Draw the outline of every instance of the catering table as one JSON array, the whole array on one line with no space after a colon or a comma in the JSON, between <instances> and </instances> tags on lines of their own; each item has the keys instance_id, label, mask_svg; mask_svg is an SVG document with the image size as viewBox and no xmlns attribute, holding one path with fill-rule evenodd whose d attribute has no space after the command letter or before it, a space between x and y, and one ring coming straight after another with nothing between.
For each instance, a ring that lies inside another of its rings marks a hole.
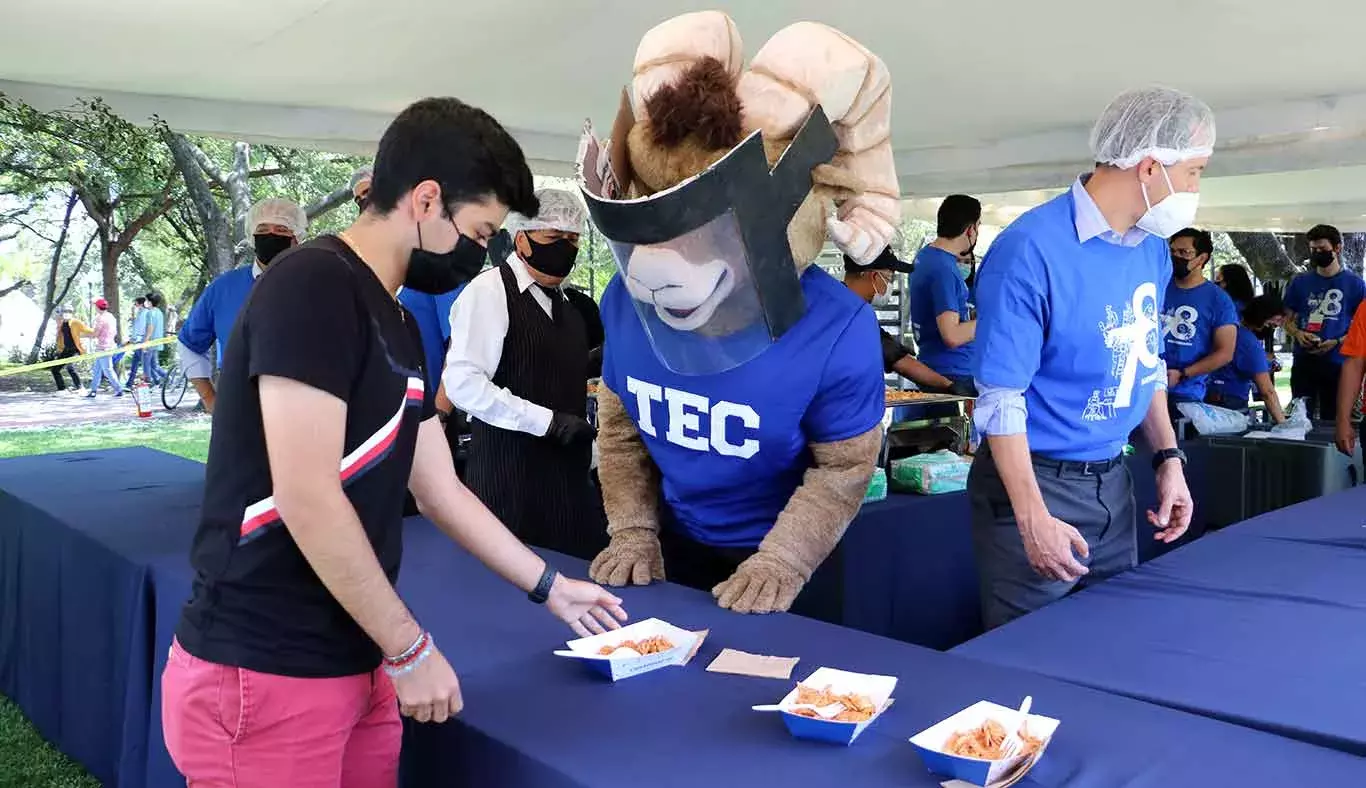
<instances>
[{"instance_id":1,"label":"catering table","mask_svg":"<svg viewBox=\"0 0 1366 788\"><path fill-rule=\"evenodd\" d=\"M1366 652L1366 543L1362 531L1366 491L1352 490L1278 510L1212 534L1186 548L960 646L953 653L1038 672L1096 688L1366 756L1366 683L1361 682L1361 655Z\"/></svg>"},{"instance_id":2,"label":"catering table","mask_svg":"<svg viewBox=\"0 0 1366 788\"><path fill-rule=\"evenodd\" d=\"M727 781L784 779L809 784L936 786L903 739L981 697L1013 704L1026 692L1035 696L1037 711L1062 718L1064 727L1027 786L1151 786L1198 783L1278 786L1316 782L1352 783L1364 762L1343 754L793 616L743 617L722 611L703 593L666 585L623 592L634 617L656 616L712 632L694 664L610 685L549 652L567 636L564 627L498 580L419 519L409 520L400 590L462 675L466 711L459 722L408 730L404 753L404 785L598 786L639 778L661 786L695 785L700 775L727 774ZM162 747L156 682L190 575L184 559L197 509L203 466L146 451L130 450L0 461L0 638L0 690L15 698L45 734L110 786L181 785ZM748 711L749 704L777 700L787 683L707 674L702 669L722 646L801 657L798 678L821 664L901 676L896 705L849 751L793 742L775 717ZM583 562L553 556L564 571L583 573Z\"/></svg>"}]
</instances>

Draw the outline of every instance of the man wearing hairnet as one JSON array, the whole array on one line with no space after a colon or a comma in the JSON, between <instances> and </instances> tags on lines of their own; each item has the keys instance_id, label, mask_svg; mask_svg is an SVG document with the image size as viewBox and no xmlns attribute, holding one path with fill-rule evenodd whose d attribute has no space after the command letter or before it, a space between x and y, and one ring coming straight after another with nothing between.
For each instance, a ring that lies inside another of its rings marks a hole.
<instances>
[{"instance_id":1,"label":"man wearing hairnet","mask_svg":"<svg viewBox=\"0 0 1366 788\"><path fill-rule=\"evenodd\" d=\"M1212 111L1199 99L1168 88L1151 88L1123 93L1106 108L1091 133L1094 171L1080 177L1069 191L1022 216L996 239L981 267L976 292L979 317L974 375L980 394L973 419L987 440L973 463L968 485L985 623L990 629L1048 604L1082 584L1093 583L1133 567L1137 559L1137 527L1131 479L1122 452L1130 433L1140 425L1153 451L1159 507L1146 515L1159 541L1175 542L1189 526L1192 503L1167 409L1160 318L1173 267L1166 239L1195 220L1201 174L1214 148L1215 128Z\"/></svg>"},{"instance_id":2,"label":"man wearing hairnet","mask_svg":"<svg viewBox=\"0 0 1366 788\"><path fill-rule=\"evenodd\" d=\"M594 429L586 419L586 384L590 350L584 321L559 288L575 264L586 212L577 195L556 188L536 191L541 211L533 218L510 213L506 228L512 238L512 251L500 265L479 275L461 292L450 312L451 338L443 379L450 402L470 416L472 433L466 467L466 484L523 542L591 559L605 544L605 522L600 499L589 480Z\"/></svg>"},{"instance_id":3,"label":"man wearing hairnet","mask_svg":"<svg viewBox=\"0 0 1366 788\"><path fill-rule=\"evenodd\" d=\"M178 353L180 364L198 393L206 411L212 413L215 404L216 390L212 380L213 365L208 355L210 348L217 345L218 358L222 359L224 346L253 283L278 255L298 243L305 233L308 222L305 212L298 204L284 198L268 198L255 203L248 212L247 226L252 233L256 259L252 266L243 266L226 272L212 281L200 296L178 333Z\"/></svg>"}]
</instances>

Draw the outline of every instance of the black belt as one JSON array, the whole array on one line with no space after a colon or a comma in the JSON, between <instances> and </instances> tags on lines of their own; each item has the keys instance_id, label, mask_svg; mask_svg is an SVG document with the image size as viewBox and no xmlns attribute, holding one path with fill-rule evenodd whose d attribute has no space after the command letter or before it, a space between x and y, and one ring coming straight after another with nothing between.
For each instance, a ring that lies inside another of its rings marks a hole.
<instances>
[{"instance_id":1,"label":"black belt","mask_svg":"<svg viewBox=\"0 0 1366 788\"><path fill-rule=\"evenodd\" d=\"M1031 460L1034 466L1062 473L1075 473L1085 475L1100 475L1122 465L1125 457L1122 453L1110 459L1097 461L1076 461L1055 459L1036 454L1031 454Z\"/></svg>"}]
</instances>

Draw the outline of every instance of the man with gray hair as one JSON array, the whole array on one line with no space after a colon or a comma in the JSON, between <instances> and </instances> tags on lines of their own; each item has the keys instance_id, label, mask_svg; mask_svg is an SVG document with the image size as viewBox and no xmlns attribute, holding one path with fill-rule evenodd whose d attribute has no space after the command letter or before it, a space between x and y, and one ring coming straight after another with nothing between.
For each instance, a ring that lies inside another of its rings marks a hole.
<instances>
[{"instance_id":1,"label":"man with gray hair","mask_svg":"<svg viewBox=\"0 0 1366 788\"><path fill-rule=\"evenodd\" d=\"M584 321L559 288L575 264L586 212L577 195L559 189L542 189L534 193L541 206L536 218L510 214L506 226L514 247L504 262L473 279L456 300L450 311L451 337L443 379L450 402L470 416L472 433L465 475L466 484L525 543L591 559L605 544L605 522L600 499L589 480L594 429L586 419L586 382L590 351Z\"/></svg>"},{"instance_id":2,"label":"man with gray hair","mask_svg":"<svg viewBox=\"0 0 1366 788\"><path fill-rule=\"evenodd\" d=\"M973 418L987 441L974 460L968 486L985 624L989 629L1039 608L1082 586L1132 568L1137 560L1136 506L1122 448L1139 424L1153 451L1159 508L1146 514L1156 539L1169 544L1182 536L1189 524L1193 506L1167 408L1167 371L1161 359L1163 298L1174 271L1166 239L1194 222L1201 176L1215 143L1214 116L1202 101L1173 89L1149 88L1120 94L1102 113L1090 137L1095 170L1080 177L1069 191L1020 217L997 238L983 262L975 291L979 313L974 377L980 395Z\"/></svg>"}]
</instances>

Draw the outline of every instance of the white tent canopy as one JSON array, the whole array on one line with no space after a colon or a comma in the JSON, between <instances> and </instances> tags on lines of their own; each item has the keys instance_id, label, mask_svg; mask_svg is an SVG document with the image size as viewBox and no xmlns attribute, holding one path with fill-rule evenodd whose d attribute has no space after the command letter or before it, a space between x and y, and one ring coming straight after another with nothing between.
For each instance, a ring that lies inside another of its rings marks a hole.
<instances>
[{"instance_id":1,"label":"white tent canopy","mask_svg":"<svg viewBox=\"0 0 1366 788\"><path fill-rule=\"evenodd\" d=\"M1088 125L1108 100L1122 89L1151 83L1170 84L1201 96L1216 109L1220 133L1201 220L1217 227L1293 228L1324 219L1347 229L1366 226L1366 53L1341 31L1362 30L1366 6L1352 0L1305 0L1277 9L1229 0L1149 0L1144 4L1066 0L1009 3L870 0L858 3L738 0L722 6L736 19L750 56L778 28L802 18L838 26L882 56L894 74L894 140L903 191L910 199L959 192L999 195L1001 206L1065 185L1086 166ZM177 129L343 152L368 153L393 112L424 95L456 95L491 112L515 133L539 173L567 175L585 116L608 126L640 34L665 17L708 4L611 0L473 3L426 0L126 0L6 0L0 19L0 90L46 109L70 104L78 96L99 95L132 121L158 115Z\"/></svg>"}]
</instances>

